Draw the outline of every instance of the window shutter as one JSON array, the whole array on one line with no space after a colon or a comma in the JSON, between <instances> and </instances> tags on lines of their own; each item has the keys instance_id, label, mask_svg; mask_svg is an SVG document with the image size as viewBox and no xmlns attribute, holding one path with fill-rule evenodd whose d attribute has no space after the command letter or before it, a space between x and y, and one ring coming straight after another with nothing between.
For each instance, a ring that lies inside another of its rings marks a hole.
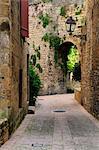
<instances>
[{"instance_id":1,"label":"window shutter","mask_svg":"<svg viewBox=\"0 0 99 150\"><path fill-rule=\"evenodd\" d=\"M20 3L21 9L21 35L24 37L28 37L29 32L28 34L29 31L28 26L28 0L20 0L21 5Z\"/></svg>"}]
</instances>

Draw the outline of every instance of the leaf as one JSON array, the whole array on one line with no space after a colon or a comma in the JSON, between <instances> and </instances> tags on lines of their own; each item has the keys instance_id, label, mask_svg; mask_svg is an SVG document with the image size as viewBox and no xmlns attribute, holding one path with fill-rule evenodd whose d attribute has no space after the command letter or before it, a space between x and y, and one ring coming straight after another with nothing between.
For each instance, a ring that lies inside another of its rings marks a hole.
<instances>
[{"instance_id":1,"label":"leaf","mask_svg":"<svg viewBox=\"0 0 99 150\"><path fill-rule=\"evenodd\" d=\"M43 71L43 70L39 63L37 63L36 66L36 68L38 68L41 74Z\"/></svg>"},{"instance_id":2,"label":"leaf","mask_svg":"<svg viewBox=\"0 0 99 150\"><path fill-rule=\"evenodd\" d=\"M39 51L37 51L37 56L39 59L40 61L41 56Z\"/></svg>"},{"instance_id":3,"label":"leaf","mask_svg":"<svg viewBox=\"0 0 99 150\"><path fill-rule=\"evenodd\" d=\"M35 67L36 63L36 55L32 55L31 57L32 61L32 65L34 65Z\"/></svg>"}]
</instances>

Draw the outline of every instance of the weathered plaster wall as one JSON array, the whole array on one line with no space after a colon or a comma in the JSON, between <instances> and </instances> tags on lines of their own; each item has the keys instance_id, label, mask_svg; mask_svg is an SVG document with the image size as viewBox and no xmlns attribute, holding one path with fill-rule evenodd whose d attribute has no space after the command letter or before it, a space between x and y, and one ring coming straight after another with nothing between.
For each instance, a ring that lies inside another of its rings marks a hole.
<instances>
[{"instance_id":1,"label":"weathered plaster wall","mask_svg":"<svg viewBox=\"0 0 99 150\"><path fill-rule=\"evenodd\" d=\"M81 29L85 22L84 11L85 13L84 5L83 1L70 1L66 0L68 1L54 1L51 3L44 3L40 1L36 1L36 2L31 1L32 3L30 3L29 8L29 35L30 51L31 55L35 53L35 51L33 47L34 44L36 48L40 46L40 50L41 58L39 61L43 70L43 73L41 74L40 75L42 82L42 88L40 94L49 94L62 93L66 93L66 81L64 78L63 72L59 66L56 67L54 61L54 50L49 48L49 44L46 42L42 41L42 38L46 32L55 34L53 35L58 35L63 41L64 43L68 41L72 42L73 44L77 46L80 56L81 54L81 39L78 37L76 36L81 35ZM66 31L65 21L69 16L73 16L73 17L76 21L76 28L74 33L72 34L74 35L69 35ZM43 28L42 23L39 18L39 15L42 14L46 14L46 13L50 16L51 20L52 20L46 28ZM64 17L60 15L60 10L62 6L64 6L66 11L66 16ZM78 5L79 8L81 8L81 12L79 15L75 15L76 13L75 14ZM54 28L55 26L55 30Z\"/></svg>"}]
</instances>

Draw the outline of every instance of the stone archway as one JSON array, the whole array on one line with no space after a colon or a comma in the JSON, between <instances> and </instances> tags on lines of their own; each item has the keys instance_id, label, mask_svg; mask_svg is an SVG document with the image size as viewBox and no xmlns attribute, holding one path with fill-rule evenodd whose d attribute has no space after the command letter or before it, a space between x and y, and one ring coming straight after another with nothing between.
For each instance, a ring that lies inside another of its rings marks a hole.
<instances>
[{"instance_id":1,"label":"stone archway","mask_svg":"<svg viewBox=\"0 0 99 150\"><path fill-rule=\"evenodd\" d=\"M65 43L69 43L67 42L71 43L76 46L77 49L79 53L80 60L81 62L81 50L82 52L81 43L82 43L81 39L76 37L77 36L74 37L72 36L67 38L69 39L64 42Z\"/></svg>"},{"instance_id":2,"label":"stone archway","mask_svg":"<svg viewBox=\"0 0 99 150\"><path fill-rule=\"evenodd\" d=\"M74 85L75 83L75 87L80 88L80 82L79 82L81 79L81 68L80 63L81 59L80 56L81 58L80 54L80 50L78 50L78 47L73 43L69 41L68 41L64 42L64 43L60 45L59 50L59 64L60 62L64 63L63 60L64 59L66 63L65 65L68 67L65 67L66 71L65 78L66 78L65 82L66 82L67 93L70 93L74 91ZM73 74L73 73L75 69L75 73L74 75L76 74L78 75L75 75L79 77L76 77L76 82L73 81ZM72 61L71 63L69 59L71 55L73 55L74 61L74 62ZM68 65L71 65L69 66L71 67L69 71ZM64 73L64 70L63 71Z\"/></svg>"}]
</instances>

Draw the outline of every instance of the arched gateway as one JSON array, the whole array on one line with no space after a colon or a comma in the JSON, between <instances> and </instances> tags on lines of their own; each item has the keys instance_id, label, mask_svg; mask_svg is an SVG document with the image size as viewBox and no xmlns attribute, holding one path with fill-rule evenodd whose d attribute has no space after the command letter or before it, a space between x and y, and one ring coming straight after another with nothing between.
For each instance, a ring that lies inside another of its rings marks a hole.
<instances>
[{"instance_id":1,"label":"arched gateway","mask_svg":"<svg viewBox=\"0 0 99 150\"><path fill-rule=\"evenodd\" d=\"M76 45L73 43L69 41L68 41L64 42L64 43L60 45L59 50L59 58L58 62L60 66L61 64L61 68L62 70L64 75L64 79L65 83L66 93L70 93L73 92L75 87L77 88L79 87L80 89L81 73L81 69L80 64L81 64L80 60L81 62L80 54L79 50L78 50Z\"/></svg>"}]
</instances>

